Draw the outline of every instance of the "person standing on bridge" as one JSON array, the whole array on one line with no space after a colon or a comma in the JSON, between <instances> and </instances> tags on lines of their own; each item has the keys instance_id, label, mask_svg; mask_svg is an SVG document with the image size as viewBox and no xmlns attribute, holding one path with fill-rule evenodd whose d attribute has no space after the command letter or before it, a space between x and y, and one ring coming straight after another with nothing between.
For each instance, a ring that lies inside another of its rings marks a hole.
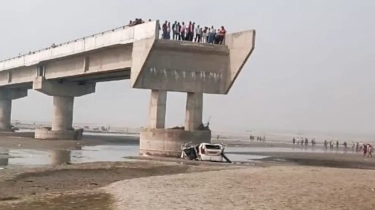
<instances>
[{"instance_id":1,"label":"person standing on bridge","mask_svg":"<svg viewBox=\"0 0 375 210\"><path fill-rule=\"evenodd\" d=\"M223 44L225 40L226 30L223 25L222 27L221 25L221 28L219 32L219 44Z\"/></svg>"},{"instance_id":2,"label":"person standing on bridge","mask_svg":"<svg viewBox=\"0 0 375 210\"><path fill-rule=\"evenodd\" d=\"M201 42L202 32L202 28L198 25L196 29L196 33L195 42L199 42L197 43Z\"/></svg>"},{"instance_id":3,"label":"person standing on bridge","mask_svg":"<svg viewBox=\"0 0 375 210\"><path fill-rule=\"evenodd\" d=\"M193 41L195 36L195 23L196 22L192 23L192 28L191 32L190 41Z\"/></svg>"},{"instance_id":4,"label":"person standing on bridge","mask_svg":"<svg viewBox=\"0 0 375 210\"><path fill-rule=\"evenodd\" d=\"M175 21L172 26L173 37L172 38L173 40L177 40L178 29L178 25L177 21Z\"/></svg>"},{"instance_id":5,"label":"person standing on bridge","mask_svg":"<svg viewBox=\"0 0 375 210\"><path fill-rule=\"evenodd\" d=\"M167 39L170 40L171 36L171 27L170 22L168 22L167 27Z\"/></svg>"},{"instance_id":6,"label":"person standing on bridge","mask_svg":"<svg viewBox=\"0 0 375 210\"><path fill-rule=\"evenodd\" d=\"M202 43L208 43L208 27L204 27L203 31L202 32Z\"/></svg>"},{"instance_id":7,"label":"person standing on bridge","mask_svg":"<svg viewBox=\"0 0 375 210\"><path fill-rule=\"evenodd\" d=\"M162 37L163 39L167 39L167 30L168 24L167 26L168 22L166 20L165 22L162 26Z\"/></svg>"},{"instance_id":8,"label":"person standing on bridge","mask_svg":"<svg viewBox=\"0 0 375 210\"><path fill-rule=\"evenodd\" d=\"M178 40L184 40L185 38L185 36L186 26L184 22L182 22L180 29L180 39Z\"/></svg>"},{"instance_id":9,"label":"person standing on bridge","mask_svg":"<svg viewBox=\"0 0 375 210\"><path fill-rule=\"evenodd\" d=\"M191 41L191 38L192 32L194 29L193 30L193 25L191 21L190 21L187 28L186 39L186 41Z\"/></svg>"},{"instance_id":10,"label":"person standing on bridge","mask_svg":"<svg viewBox=\"0 0 375 210\"><path fill-rule=\"evenodd\" d=\"M208 41L209 39L208 43L213 44L214 42L216 31L214 28L214 26L212 26L209 31L208 37L209 35Z\"/></svg>"},{"instance_id":11,"label":"person standing on bridge","mask_svg":"<svg viewBox=\"0 0 375 210\"><path fill-rule=\"evenodd\" d=\"M181 26L180 22L178 22L176 31L177 35L176 40L181 40L181 37L180 39L181 35Z\"/></svg>"}]
</instances>

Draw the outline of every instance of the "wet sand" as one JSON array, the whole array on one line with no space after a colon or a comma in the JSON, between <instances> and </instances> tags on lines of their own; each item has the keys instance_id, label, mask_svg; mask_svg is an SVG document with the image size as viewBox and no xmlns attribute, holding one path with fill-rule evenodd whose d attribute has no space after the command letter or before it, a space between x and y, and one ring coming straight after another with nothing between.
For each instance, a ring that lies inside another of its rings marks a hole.
<instances>
[{"instance_id":1,"label":"wet sand","mask_svg":"<svg viewBox=\"0 0 375 210\"><path fill-rule=\"evenodd\" d=\"M368 169L375 170L375 158L364 158L361 152L355 153L346 153L333 151L329 151L325 152L324 151L314 152L301 152L301 150L297 150L294 152L231 152L227 155L233 154L248 155L257 155L266 156L268 157L261 160L264 164L267 162L273 164L296 165L309 166L328 167L339 168L362 169Z\"/></svg>"},{"instance_id":2,"label":"wet sand","mask_svg":"<svg viewBox=\"0 0 375 210\"><path fill-rule=\"evenodd\" d=\"M143 177L160 176L173 174L192 173L215 170L222 170L222 167L201 167L185 165L181 165L174 163L142 162L108 162L59 166L27 169L0 170L0 209L4 210L13 209L31 209L35 210L56 209L77 209L77 205L82 209L109 209L102 206L108 206L110 196L104 194L96 189L118 181L123 180ZM94 208L89 198L96 198L98 207ZM49 207L45 206L46 203L50 203Z\"/></svg>"}]
</instances>

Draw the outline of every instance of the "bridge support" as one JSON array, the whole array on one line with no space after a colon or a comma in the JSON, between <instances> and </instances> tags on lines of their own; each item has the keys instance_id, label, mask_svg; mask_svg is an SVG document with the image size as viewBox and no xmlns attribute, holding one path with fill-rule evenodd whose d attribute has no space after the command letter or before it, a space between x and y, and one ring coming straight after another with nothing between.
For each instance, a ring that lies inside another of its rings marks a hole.
<instances>
[{"instance_id":1,"label":"bridge support","mask_svg":"<svg viewBox=\"0 0 375 210\"><path fill-rule=\"evenodd\" d=\"M72 123L73 125L73 115L74 97L53 96L53 108L52 127L52 131L67 130L73 130Z\"/></svg>"},{"instance_id":2,"label":"bridge support","mask_svg":"<svg viewBox=\"0 0 375 210\"><path fill-rule=\"evenodd\" d=\"M165 122L166 104L167 97L165 91L157 91L153 90L151 94L150 111L150 124L149 128L143 130L140 135L140 155L148 156L179 157L181 154L181 145L190 142L193 144L198 144L204 142L211 142L211 131L207 130L203 130L201 126L202 122L203 104L203 93L187 93L185 127L177 129L164 129Z\"/></svg>"},{"instance_id":3,"label":"bridge support","mask_svg":"<svg viewBox=\"0 0 375 210\"><path fill-rule=\"evenodd\" d=\"M40 128L35 131L35 138L39 139L52 140L80 140L82 136L83 129L76 130L72 127L73 121L73 117L74 97L82 96L88 94L95 92L95 84L78 85L71 83L61 83L54 81L50 81L46 80L42 77L37 77L33 84L33 89L48 95L53 96L53 105L52 128Z\"/></svg>"},{"instance_id":4,"label":"bridge support","mask_svg":"<svg viewBox=\"0 0 375 210\"><path fill-rule=\"evenodd\" d=\"M27 96L27 90L13 89L0 89L0 131L3 132L13 132L13 131L11 123L11 118L12 100L22 98Z\"/></svg>"},{"instance_id":5,"label":"bridge support","mask_svg":"<svg viewBox=\"0 0 375 210\"><path fill-rule=\"evenodd\" d=\"M150 122L149 128L156 128L160 129L165 128L166 105L167 99L167 92L165 91L152 90L151 93L150 108L149 112Z\"/></svg>"},{"instance_id":6,"label":"bridge support","mask_svg":"<svg viewBox=\"0 0 375 210\"><path fill-rule=\"evenodd\" d=\"M187 93L186 109L185 126L185 130L192 131L197 130L200 125L202 124L203 106L203 93Z\"/></svg>"}]
</instances>

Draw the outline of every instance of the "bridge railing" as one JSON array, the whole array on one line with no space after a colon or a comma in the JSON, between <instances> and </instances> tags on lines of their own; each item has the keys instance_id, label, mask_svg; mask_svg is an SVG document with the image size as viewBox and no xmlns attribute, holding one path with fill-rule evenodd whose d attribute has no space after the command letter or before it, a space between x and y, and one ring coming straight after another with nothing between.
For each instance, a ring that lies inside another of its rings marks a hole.
<instances>
[{"instance_id":1,"label":"bridge railing","mask_svg":"<svg viewBox=\"0 0 375 210\"><path fill-rule=\"evenodd\" d=\"M127 44L139 40L147 38L158 37L158 25L157 21L150 22L130 27L128 26L124 26L92 35L46 48L36 51L32 52L12 58L6 60L0 61L0 71L23 66L29 66L34 65L40 62L66 56L69 55L93 50L104 47L120 44Z\"/></svg>"}]
</instances>

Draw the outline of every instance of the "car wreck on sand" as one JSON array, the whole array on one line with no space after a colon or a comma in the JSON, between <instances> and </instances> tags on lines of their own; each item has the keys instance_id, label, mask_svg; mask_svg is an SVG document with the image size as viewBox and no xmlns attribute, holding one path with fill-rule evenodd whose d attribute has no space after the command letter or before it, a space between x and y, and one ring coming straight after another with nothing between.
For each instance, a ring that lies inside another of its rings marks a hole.
<instances>
[{"instance_id":1,"label":"car wreck on sand","mask_svg":"<svg viewBox=\"0 0 375 210\"><path fill-rule=\"evenodd\" d=\"M181 158L183 159L190 160L203 161L220 162L224 162L231 163L231 161L224 155L225 145L221 144L199 143L201 144L193 145L190 143L186 143L181 146Z\"/></svg>"}]
</instances>

